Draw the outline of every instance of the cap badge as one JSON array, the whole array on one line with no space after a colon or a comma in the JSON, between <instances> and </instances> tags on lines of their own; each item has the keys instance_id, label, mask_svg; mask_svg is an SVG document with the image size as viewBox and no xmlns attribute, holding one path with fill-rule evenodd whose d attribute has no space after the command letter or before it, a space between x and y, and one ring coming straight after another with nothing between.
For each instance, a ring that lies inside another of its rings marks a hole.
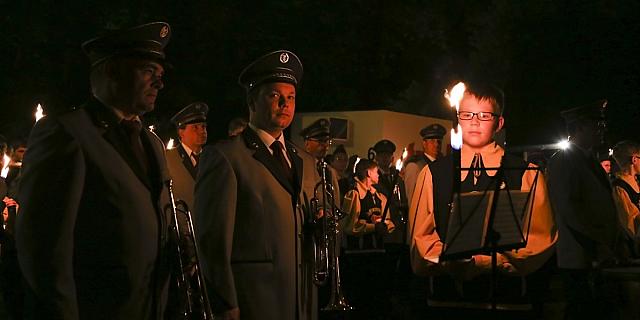
<instances>
[{"instance_id":1,"label":"cap badge","mask_svg":"<svg viewBox=\"0 0 640 320\"><path fill-rule=\"evenodd\" d=\"M161 38L165 38L168 34L169 32L169 28L167 26L163 26L160 31L160 36Z\"/></svg>"},{"instance_id":2,"label":"cap badge","mask_svg":"<svg viewBox=\"0 0 640 320\"><path fill-rule=\"evenodd\" d=\"M286 53L282 53L279 58L280 62L283 63L287 63L289 60L289 55Z\"/></svg>"}]
</instances>

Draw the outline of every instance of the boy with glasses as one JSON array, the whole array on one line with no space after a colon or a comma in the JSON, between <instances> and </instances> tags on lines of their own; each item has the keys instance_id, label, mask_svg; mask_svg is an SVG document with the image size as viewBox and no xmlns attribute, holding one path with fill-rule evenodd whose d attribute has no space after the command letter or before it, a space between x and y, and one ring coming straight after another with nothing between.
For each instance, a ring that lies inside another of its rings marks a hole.
<instances>
[{"instance_id":1,"label":"boy with glasses","mask_svg":"<svg viewBox=\"0 0 640 320\"><path fill-rule=\"evenodd\" d=\"M493 87L476 84L469 84L461 101L458 117L462 130L463 145L461 151L461 168L475 168L479 170L461 170L460 181L453 181L453 158L449 155L425 167L418 177L409 212L415 221L411 232L411 257L413 272L419 275L433 276L446 275L447 279L469 280L480 274L489 273L491 269L491 256L478 254L463 260L446 263L439 262L447 229L454 183L460 183L460 192L492 190L497 171L483 169L500 167L502 163L506 168L524 168L520 170L504 170L506 186L514 190L529 191L536 179L536 172L532 170L523 170L528 166L533 166L514 156L505 153L504 149L494 141L494 137L503 127L505 121L502 116L501 93ZM552 214L547 199L547 193L544 178L540 173L537 183L528 240L525 248L498 253L497 258L497 266L500 272L524 276L540 269L552 255L556 236ZM456 297L447 297L454 300L472 298L463 293ZM437 288L439 278L433 278Z\"/></svg>"}]
</instances>

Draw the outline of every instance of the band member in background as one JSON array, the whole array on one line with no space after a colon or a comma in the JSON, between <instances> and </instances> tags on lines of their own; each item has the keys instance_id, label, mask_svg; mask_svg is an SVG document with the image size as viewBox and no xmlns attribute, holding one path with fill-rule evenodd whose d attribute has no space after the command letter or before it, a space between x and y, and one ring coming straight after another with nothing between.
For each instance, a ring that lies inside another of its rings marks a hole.
<instances>
[{"instance_id":1,"label":"band member in background","mask_svg":"<svg viewBox=\"0 0 640 320\"><path fill-rule=\"evenodd\" d=\"M615 260L614 245L621 231L616 213L616 208L609 179L592 152L603 140L605 126L604 111L606 101L599 102L563 111L561 114L565 121L568 134L571 138L570 147L555 154L549 161L548 168L550 198L558 225L557 264L563 277L567 302L565 315L566 319L608 318L612 301L607 298L607 293L596 266Z\"/></svg>"},{"instance_id":2,"label":"band member in background","mask_svg":"<svg viewBox=\"0 0 640 320\"><path fill-rule=\"evenodd\" d=\"M357 163L355 171L356 186L348 191L343 202L343 209L348 215L343 223L343 229L346 236L347 245L344 257L345 270L344 277L345 291L347 298L353 305L358 318L368 319L378 317L389 318L391 290L393 286L394 259L385 254L383 239L396 228L388 213L383 213L387 206L387 199L385 195L377 191L374 185L378 182L379 174L379 169L375 160L363 159Z\"/></svg>"},{"instance_id":3,"label":"band member in background","mask_svg":"<svg viewBox=\"0 0 640 320\"><path fill-rule=\"evenodd\" d=\"M261 57L244 69L239 78L239 83L246 89L250 118L249 126L237 137L206 148L202 157L196 184L194 217L200 256L211 297L212 310L224 319L313 319L317 317L316 290L312 280L312 266L306 258L312 254L309 235L304 232L304 221L308 219L303 211L303 193L311 197L317 181L315 159L304 152L298 152L291 143L285 140L283 132L292 122L296 105L296 91L303 74L302 64L294 52L279 50Z\"/></svg>"},{"instance_id":4,"label":"band member in background","mask_svg":"<svg viewBox=\"0 0 640 320\"><path fill-rule=\"evenodd\" d=\"M175 200L185 201L186 207L177 206L177 211L178 225L181 236L180 240L183 269L186 279L189 279L194 296L202 293L195 292L197 287L197 274L195 274L195 266L197 262L193 240L189 227L185 209L193 210L195 181L197 174L200 154L207 141L207 125L206 118L209 108L205 103L201 102L190 103L171 118L171 122L176 126L179 143L177 147L167 150L166 154L169 173L173 182L173 192ZM179 288L173 286L177 282L172 282L170 301L168 308L168 313L174 316L181 313L186 306L180 305L185 302L180 300ZM191 308L199 310L193 314L199 314L202 307L194 300Z\"/></svg>"},{"instance_id":5,"label":"band member in background","mask_svg":"<svg viewBox=\"0 0 640 320\"><path fill-rule=\"evenodd\" d=\"M231 138L236 136L242 133L247 126L248 122L244 117L236 117L231 120L228 125L228 137Z\"/></svg>"},{"instance_id":6,"label":"band member in background","mask_svg":"<svg viewBox=\"0 0 640 320\"><path fill-rule=\"evenodd\" d=\"M24 295L22 287L22 277L18 263L17 254L15 246L15 221L19 206L14 197L4 178L0 176L0 203L0 211L2 215L0 230L0 289L2 296L4 308L9 318L18 320L23 319L23 299ZM2 136L0 134L0 154L5 154L7 148L5 147ZM0 164L4 167L13 161L13 156L11 160L5 159L0 160Z\"/></svg>"},{"instance_id":7,"label":"band member in background","mask_svg":"<svg viewBox=\"0 0 640 320\"><path fill-rule=\"evenodd\" d=\"M204 102L196 102L189 105L184 108L171 118L171 122L176 126L180 142L177 147L167 151L167 165L174 183L173 186L174 196L178 199L184 200L190 208L193 208L194 190L195 178L196 180L200 155L204 146L207 141L207 125L206 118L209 108Z\"/></svg>"},{"instance_id":8,"label":"band member in background","mask_svg":"<svg viewBox=\"0 0 640 320\"><path fill-rule=\"evenodd\" d=\"M412 156L405 161L404 172L404 176L403 176L407 198L407 202L411 204L411 197L415 187L417 177L421 170L427 165L435 161L442 156L441 150L443 136L446 134L446 129L442 126L438 124L432 124L422 129L420 132L422 139L423 152ZM409 217L409 222L408 226L411 227L412 223L411 217Z\"/></svg>"},{"instance_id":9,"label":"band member in background","mask_svg":"<svg viewBox=\"0 0 640 320\"><path fill-rule=\"evenodd\" d=\"M348 161L348 155L344 146L341 144L336 147L332 155L333 155L332 160L330 164L339 174L338 179L341 179L349 176L349 172L347 171Z\"/></svg>"},{"instance_id":10,"label":"band member in background","mask_svg":"<svg viewBox=\"0 0 640 320\"><path fill-rule=\"evenodd\" d=\"M399 258L406 247L405 237L406 214L408 207L405 185L399 171L395 167L393 154L396 150L395 144L389 140L384 139L377 142L369 151L368 158L376 160L379 170L379 178L375 186L378 191L386 196L389 203L389 214L395 225L399 230L385 237L385 242L387 243L386 250L388 254Z\"/></svg>"},{"instance_id":11,"label":"band member in background","mask_svg":"<svg viewBox=\"0 0 640 320\"><path fill-rule=\"evenodd\" d=\"M163 211L169 200L164 182L169 179L162 141L141 124L141 116L155 108L156 97L162 88L165 58L164 49L169 40L171 31L168 23L156 22L113 32L86 42L82 46L91 63L90 79L92 96L85 105L64 114L47 116L36 123L28 142L29 151L25 155L19 194L21 208L17 217L16 238L19 262L26 281L25 317L35 319L164 319L169 279L168 223L172 220Z\"/></svg>"},{"instance_id":12,"label":"band member in background","mask_svg":"<svg viewBox=\"0 0 640 320\"><path fill-rule=\"evenodd\" d=\"M412 268L417 275L432 276L435 282L443 282L451 277L461 280L472 279L480 274L488 274L491 269L491 260L489 255L474 255L469 259L448 264L441 263L440 258L446 233L446 228L450 212L449 207L453 191L453 183L460 183L460 192L481 191L492 187L497 170L481 170L461 171L460 181L453 181L453 161L450 154L423 168L418 178L409 212L414 218L411 252ZM502 116L501 94L492 87L479 84L469 84L460 103L458 117L462 130L461 167L466 168L497 168L503 163L507 168L522 168L522 170L505 170L505 179L509 189L529 191L536 178L536 171L523 170L529 165L519 158L506 154L504 149L495 142L494 135L503 128L504 120ZM535 192L535 200L531 214L531 223L526 247L497 254L499 271L525 276L542 267L553 254L556 239L555 224L548 201L546 186L543 175L539 175ZM442 297L446 299L476 299L466 294L460 297ZM447 275L443 277L434 276Z\"/></svg>"},{"instance_id":13,"label":"band member in background","mask_svg":"<svg viewBox=\"0 0 640 320\"><path fill-rule=\"evenodd\" d=\"M11 196L15 196L17 194L20 176L24 154L27 149L26 140L18 139L12 143L12 149L10 153L11 160L9 164L9 169L5 181L8 188L8 192Z\"/></svg>"},{"instance_id":14,"label":"band member in background","mask_svg":"<svg viewBox=\"0 0 640 320\"><path fill-rule=\"evenodd\" d=\"M330 125L329 120L322 118L315 121L310 125L302 130L300 133L304 140L304 149L315 158L317 163L325 157L329 146L331 144L330 129ZM339 173L331 166L327 165L326 176L327 181L330 182L333 187L333 194L336 205L340 206L341 201L340 194L340 188L338 180ZM322 175L321 168L318 168L319 174Z\"/></svg>"},{"instance_id":15,"label":"band member in background","mask_svg":"<svg viewBox=\"0 0 640 320\"><path fill-rule=\"evenodd\" d=\"M395 184L395 177L399 179L399 174L393 165L394 155L393 155L396 150L395 144L389 140L384 139L379 141L371 148L369 150L368 158L377 162L379 170L379 181L376 186L377 190L389 198L392 195Z\"/></svg>"},{"instance_id":16,"label":"band member in background","mask_svg":"<svg viewBox=\"0 0 640 320\"><path fill-rule=\"evenodd\" d=\"M613 156L620 170L616 173L615 178L612 183L614 190L616 203L618 206L618 211L623 228L630 247L630 253L637 258L640 254L640 185L636 179L636 175L640 174L640 144L633 141L628 140L617 143L613 149Z\"/></svg>"}]
</instances>

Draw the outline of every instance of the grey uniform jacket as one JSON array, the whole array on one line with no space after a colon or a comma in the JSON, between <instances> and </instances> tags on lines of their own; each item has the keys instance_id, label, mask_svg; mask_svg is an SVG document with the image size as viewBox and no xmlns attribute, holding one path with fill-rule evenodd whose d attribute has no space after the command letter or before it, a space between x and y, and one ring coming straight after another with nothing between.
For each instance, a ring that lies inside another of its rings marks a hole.
<instances>
[{"instance_id":1,"label":"grey uniform jacket","mask_svg":"<svg viewBox=\"0 0 640 320\"><path fill-rule=\"evenodd\" d=\"M247 128L243 134L228 141L206 148L201 158L195 192L194 220L203 271L206 278L213 310L217 313L231 308L239 307L241 319L316 319L315 290L306 256L310 254L308 238L303 231L304 214L301 205L302 194L307 193L311 198L316 179L314 160L287 143L286 149L295 174L293 183L287 180L284 171L252 128Z\"/></svg>"},{"instance_id":2,"label":"grey uniform jacket","mask_svg":"<svg viewBox=\"0 0 640 320\"><path fill-rule=\"evenodd\" d=\"M95 100L81 108L58 117L45 117L36 124L29 139L29 150L25 156L22 179L19 194L21 206L17 221L16 239L20 265L27 284L27 310L36 319L162 319L166 299L168 279L168 217L162 212L168 198L163 183L168 177L163 146L159 138L144 128L141 136L150 165L148 175L144 174L141 167L133 162L133 154L123 142L123 131L118 124L114 114Z\"/></svg>"},{"instance_id":3,"label":"grey uniform jacket","mask_svg":"<svg viewBox=\"0 0 640 320\"><path fill-rule=\"evenodd\" d=\"M197 175L197 168L193 166L189 156L179 142L178 147L167 151L167 164L173 184L173 190L175 198L178 199L184 200L190 209L193 210L194 191L196 175Z\"/></svg>"},{"instance_id":4,"label":"grey uniform jacket","mask_svg":"<svg viewBox=\"0 0 640 320\"><path fill-rule=\"evenodd\" d=\"M592 263L599 259L598 254L611 250L619 230L611 187L604 171L597 162L575 146L568 149L560 151L551 158L548 167L548 183L550 199L558 227L557 258L559 268L578 269L590 268Z\"/></svg>"}]
</instances>

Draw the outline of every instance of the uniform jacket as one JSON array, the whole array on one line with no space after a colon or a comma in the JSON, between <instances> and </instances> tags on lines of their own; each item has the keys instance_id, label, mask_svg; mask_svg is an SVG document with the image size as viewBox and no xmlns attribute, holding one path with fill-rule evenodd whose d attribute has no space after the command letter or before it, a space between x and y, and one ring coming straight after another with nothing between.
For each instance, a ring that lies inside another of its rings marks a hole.
<instances>
[{"instance_id":1,"label":"uniform jacket","mask_svg":"<svg viewBox=\"0 0 640 320\"><path fill-rule=\"evenodd\" d=\"M360 181L356 179L356 187L346 193L343 203L343 211L349 215L344 218L343 229L347 235L360 236L364 234L373 233L376 225L364 219L360 219L361 209L361 205L360 200L366 196L367 190L364 184ZM387 203L387 199L385 195L376 191L375 187L371 187L371 192L381 199L381 212L376 214L382 215ZM388 233L394 232L395 226L393 222L392 222L390 213L387 214L385 221L388 227Z\"/></svg>"},{"instance_id":2,"label":"uniform jacket","mask_svg":"<svg viewBox=\"0 0 640 320\"><path fill-rule=\"evenodd\" d=\"M413 236L410 250L412 267L415 273L425 275L434 275L451 272L456 276L467 279L472 278L478 274L489 272L491 267L489 255L473 255L473 263L464 268L448 269L438 262L443 247L443 243L438 231L437 219L434 201L434 183L429 165L420 172L408 215L413 216L414 223L413 228L409 233ZM547 188L544 177L541 173L537 178L537 184L531 217L527 246L520 249L498 254L498 265L508 271L512 271L521 275L525 275L538 269L552 256L557 236L556 227L549 202ZM486 168L499 167L505 150L493 143L484 147L481 154ZM531 190L536 177L535 171L524 171L520 190L525 191ZM475 154L463 146L461 153L462 168L469 168ZM461 171L461 181L465 180L469 171ZM495 177L496 171L487 170L487 174Z\"/></svg>"},{"instance_id":3,"label":"uniform jacket","mask_svg":"<svg viewBox=\"0 0 640 320\"><path fill-rule=\"evenodd\" d=\"M112 112L96 101L92 101L84 107L57 117L45 117L36 124L29 139L29 150L25 156L19 195L21 210L17 220L16 239L20 265L27 284L27 310L36 319L160 319L164 309L168 279L167 246L167 218L162 211L167 198L163 183L168 177L162 141L144 128L142 138L150 164L150 173L146 176L134 160L132 151L124 143L124 133Z\"/></svg>"},{"instance_id":4,"label":"uniform jacket","mask_svg":"<svg viewBox=\"0 0 640 320\"><path fill-rule=\"evenodd\" d=\"M557 247L558 267L572 269L581 269L590 268L593 262L598 261L598 253L609 254L619 230L617 222L616 211L610 184L605 172L595 159L586 155L584 151L573 144L570 148L560 151L549 161L548 170L550 197L558 226L559 237Z\"/></svg>"},{"instance_id":5,"label":"uniform jacket","mask_svg":"<svg viewBox=\"0 0 640 320\"><path fill-rule=\"evenodd\" d=\"M315 290L306 255L310 255L309 239L303 231L304 212L301 205L304 192L311 199L316 182L317 173L314 159L296 150L290 143L286 145L288 156L295 171L293 184L286 178L283 170L253 129L247 128L241 135L230 140L205 148L201 158L195 192L194 220L203 271L206 278L214 314L238 306L241 319L316 319Z\"/></svg>"},{"instance_id":6,"label":"uniform jacket","mask_svg":"<svg viewBox=\"0 0 640 320\"><path fill-rule=\"evenodd\" d=\"M417 182L418 177L421 171L424 167L432 162L423 152L419 155L415 155L408 159L405 164L403 169L404 173L404 180L407 199L408 204L410 205L412 200L413 193ZM408 214L407 227L408 231L413 229L413 216ZM411 243L410 234L411 233L407 232L407 243Z\"/></svg>"},{"instance_id":7,"label":"uniform jacket","mask_svg":"<svg viewBox=\"0 0 640 320\"><path fill-rule=\"evenodd\" d=\"M193 209L194 193L195 181L197 173L197 168L193 166L189 156L180 142L177 147L166 151L167 165L171 178L173 181L173 190L175 198L178 199L184 200L191 209Z\"/></svg>"}]
</instances>

